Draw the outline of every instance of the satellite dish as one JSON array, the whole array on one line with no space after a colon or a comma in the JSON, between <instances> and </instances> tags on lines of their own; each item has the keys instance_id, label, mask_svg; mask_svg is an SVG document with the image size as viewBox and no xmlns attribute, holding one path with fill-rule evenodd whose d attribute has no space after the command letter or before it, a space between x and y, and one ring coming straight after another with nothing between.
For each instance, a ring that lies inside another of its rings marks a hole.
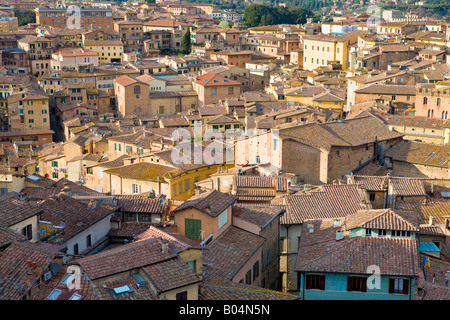
<instances>
[{"instance_id":1,"label":"satellite dish","mask_svg":"<svg viewBox=\"0 0 450 320\"><path fill-rule=\"evenodd\" d=\"M53 275L54 275L60 271L61 270L61 266L60 264L55 262L56 263L52 263L49 267L49 268Z\"/></svg>"},{"instance_id":2,"label":"satellite dish","mask_svg":"<svg viewBox=\"0 0 450 320\"><path fill-rule=\"evenodd\" d=\"M349 172L349 176L353 176L353 172Z\"/></svg>"}]
</instances>

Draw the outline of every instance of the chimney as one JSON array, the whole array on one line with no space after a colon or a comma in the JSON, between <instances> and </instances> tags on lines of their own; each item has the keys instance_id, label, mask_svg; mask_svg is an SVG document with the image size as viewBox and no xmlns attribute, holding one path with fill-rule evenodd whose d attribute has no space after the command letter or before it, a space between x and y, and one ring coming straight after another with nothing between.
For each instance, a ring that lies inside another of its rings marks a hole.
<instances>
[{"instance_id":1,"label":"chimney","mask_svg":"<svg viewBox=\"0 0 450 320\"><path fill-rule=\"evenodd\" d=\"M70 197L72 197L72 192L67 182L65 182L64 181L63 188L60 193L64 194Z\"/></svg>"},{"instance_id":2,"label":"chimney","mask_svg":"<svg viewBox=\"0 0 450 320\"><path fill-rule=\"evenodd\" d=\"M434 218L435 217L431 216L429 218L429 226L433 226L434 222Z\"/></svg>"},{"instance_id":3,"label":"chimney","mask_svg":"<svg viewBox=\"0 0 450 320\"><path fill-rule=\"evenodd\" d=\"M336 233L336 241L342 240L344 237L344 231L340 230L337 230Z\"/></svg>"},{"instance_id":4,"label":"chimney","mask_svg":"<svg viewBox=\"0 0 450 320\"><path fill-rule=\"evenodd\" d=\"M168 253L169 245L169 244L167 239L162 239L161 241L162 245L162 249L161 252L164 253Z\"/></svg>"}]
</instances>

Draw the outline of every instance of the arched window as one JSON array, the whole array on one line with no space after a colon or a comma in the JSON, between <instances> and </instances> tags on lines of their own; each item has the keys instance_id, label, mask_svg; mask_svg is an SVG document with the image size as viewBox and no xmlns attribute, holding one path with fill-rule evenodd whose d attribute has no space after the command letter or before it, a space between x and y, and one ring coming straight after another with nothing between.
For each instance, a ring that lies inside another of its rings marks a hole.
<instances>
[{"instance_id":1,"label":"arched window","mask_svg":"<svg viewBox=\"0 0 450 320\"><path fill-rule=\"evenodd\" d=\"M434 114L434 112L431 108L429 111L428 109L428 118L433 118Z\"/></svg>"},{"instance_id":2,"label":"arched window","mask_svg":"<svg viewBox=\"0 0 450 320\"><path fill-rule=\"evenodd\" d=\"M441 98L437 98L437 106L440 106L441 104Z\"/></svg>"},{"instance_id":3,"label":"arched window","mask_svg":"<svg viewBox=\"0 0 450 320\"><path fill-rule=\"evenodd\" d=\"M424 97L423 99L423 103L424 105L427 104L427 97Z\"/></svg>"}]
</instances>

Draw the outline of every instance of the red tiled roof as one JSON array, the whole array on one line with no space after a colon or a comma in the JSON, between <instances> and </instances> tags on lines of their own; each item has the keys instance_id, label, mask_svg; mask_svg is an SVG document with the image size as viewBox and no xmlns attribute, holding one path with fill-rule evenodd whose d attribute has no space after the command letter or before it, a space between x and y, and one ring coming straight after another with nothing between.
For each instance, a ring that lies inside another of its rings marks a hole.
<instances>
[{"instance_id":1,"label":"red tiled roof","mask_svg":"<svg viewBox=\"0 0 450 320\"><path fill-rule=\"evenodd\" d=\"M114 196L117 200L117 204L121 209L122 211L127 212L151 213L164 214L166 206L164 204L160 204L159 199L155 198L145 198L141 196L140 197L128 196L124 197L119 195Z\"/></svg>"},{"instance_id":2,"label":"red tiled roof","mask_svg":"<svg viewBox=\"0 0 450 320\"><path fill-rule=\"evenodd\" d=\"M328 219L324 220L310 220L304 223L298 256L295 271L312 272L324 272L347 273L372 274L368 269L369 266L376 265L380 268L380 273L384 275L419 276L419 262L417 250L418 241L407 238L363 237L357 236L351 237L345 236L343 240L335 241L336 231L340 228L333 228L333 219ZM313 225L314 232L309 232L310 225Z\"/></svg>"},{"instance_id":3,"label":"red tiled roof","mask_svg":"<svg viewBox=\"0 0 450 320\"><path fill-rule=\"evenodd\" d=\"M34 286L35 286L40 276L47 271L50 264L57 253L35 245L35 244L27 242L15 242L5 249L0 256L0 300L22 300L23 296ZM36 267L37 273L28 274L30 268L27 264L27 259L36 262L37 268Z\"/></svg>"},{"instance_id":4,"label":"red tiled roof","mask_svg":"<svg viewBox=\"0 0 450 320\"><path fill-rule=\"evenodd\" d=\"M235 217L259 226L259 227L264 228L268 225L277 217L281 214L284 213L284 209L276 206L263 206L249 205L239 204L237 205L233 205L233 216Z\"/></svg>"},{"instance_id":5,"label":"red tiled roof","mask_svg":"<svg viewBox=\"0 0 450 320\"><path fill-rule=\"evenodd\" d=\"M131 243L90 256L77 260L78 263L92 280L139 268L163 261L176 257L176 255L171 249L166 253L162 253L162 243L160 238L152 238Z\"/></svg>"},{"instance_id":6,"label":"red tiled roof","mask_svg":"<svg viewBox=\"0 0 450 320\"><path fill-rule=\"evenodd\" d=\"M64 231L51 241L59 243L71 238L75 235L116 211L118 207L114 207L105 205L98 205L94 208L87 205L64 194L61 193L53 198L47 199L41 205L43 212L40 217L44 221L48 221L55 225L61 226L62 222L65 224Z\"/></svg>"},{"instance_id":7,"label":"red tiled roof","mask_svg":"<svg viewBox=\"0 0 450 320\"><path fill-rule=\"evenodd\" d=\"M347 216L355 213L360 210L366 209L370 209L371 207L364 191L356 185L324 185L315 190L303 194L285 195L286 211L281 220L281 224L292 224L303 223L304 220L313 219L338 218Z\"/></svg>"},{"instance_id":8,"label":"red tiled roof","mask_svg":"<svg viewBox=\"0 0 450 320\"><path fill-rule=\"evenodd\" d=\"M188 266L186 262L179 257L153 264L142 268L142 270L152 282L159 294L166 291L197 283L201 281L197 274Z\"/></svg>"},{"instance_id":9,"label":"red tiled roof","mask_svg":"<svg viewBox=\"0 0 450 320\"><path fill-rule=\"evenodd\" d=\"M223 77L215 74L210 73L206 73L206 74L199 76L195 78L196 84L204 86L219 86L236 85L240 85L240 83L236 81L229 79Z\"/></svg>"},{"instance_id":10,"label":"red tiled roof","mask_svg":"<svg viewBox=\"0 0 450 320\"><path fill-rule=\"evenodd\" d=\"M8 245L16 241L25 241L27 238L23 235L9 228L8 227L0 226L0 248L4 246Z\"/></svg>"},{"instance_id":11,"label":"red tiled roof","mask_svg":"<svg viewBox=\"0 0 450 320\"><path fill-rule=\"evenodd\" d=\"M42 212L41 208L30 203L24 200L19 200L15 194L10 194L9 198L0 200L0 226L9 227L36 215Z\"/></svg>"},{"instance_id":12,"label":"red tiled roof","mask_svg":"<svg viewBox=\"0 0 450 320\"><path fill-rule=\"evenodd\" d=\"M390 230L399 230L419 232L418 221L410 221L403 217L401 215L390 209L379 209L375 210L373 209L371 210L362 210L358 212L347 217L346 224L346 229L349 230L353 228L383 229Z\"/></svg>"},{"instance_id":13,"label":"red tiled roof","mask_svg":"<svg viewBox=\"0 0 450 320\"><path fill-rule=\"evenodd\" d=\"M213 190L195 195L172 211L174 213L190 208L194 208L198 210L214 217L217 216L236 201L238 197L214 190Z\"/></svg>"},{"instance_id":14,"label":"red tiled roof","mask_svg":"<svg viewBox=\"0 0 450 320\"><path fill-rule=\"evenodd\" d=\"M242 267L257 251L261 247L266 240L262 237L257 235L236 227L231 226L216 239L209 244L208 245L204 253L204 263L207 265L204 267L205 275L205 279L218 279L231 281L237 273Z\"/></svg>"}]
</instances>

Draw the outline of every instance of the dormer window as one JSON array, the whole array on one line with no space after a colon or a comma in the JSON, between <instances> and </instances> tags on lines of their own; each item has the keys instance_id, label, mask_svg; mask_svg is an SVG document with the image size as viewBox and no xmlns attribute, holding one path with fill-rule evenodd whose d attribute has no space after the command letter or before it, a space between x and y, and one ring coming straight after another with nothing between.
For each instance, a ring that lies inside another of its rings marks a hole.
<instances>
[{"instance_id":1,"label":"dormer window","mask_svg":"<svg viewBox=\"0 0 450 320\"><path fill-rule=\"evenodd\" d=\"M394 237L409 237L411 236L411 232L410 231L400 230L393 230L391 234L393 238Z\"/></svg>"}]
</instances>

